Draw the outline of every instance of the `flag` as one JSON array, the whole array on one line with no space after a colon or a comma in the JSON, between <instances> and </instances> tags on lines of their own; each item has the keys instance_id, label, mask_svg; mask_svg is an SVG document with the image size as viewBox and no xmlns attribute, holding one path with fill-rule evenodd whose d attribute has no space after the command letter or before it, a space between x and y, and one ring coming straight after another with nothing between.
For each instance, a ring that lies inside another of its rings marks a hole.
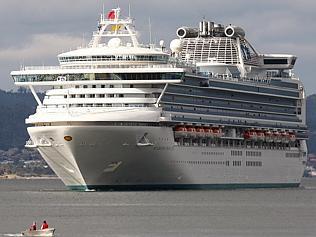
<instances>
[{"instance_id":1,"label":"flag","mask_svg":"<svg viewBox=\"0 0 316 237\"><path fill-rule=\"evenodd\" d=\"M108 13L107 18L110 19L115 19L115 12L116 11L112 10Z\"/></svg>"},{"instance_id":2,"label":"flag","mask_svg":"<svg viewBox=\"0 0 316 237\"><path fill-rule=\"evenodd\" d=\"M116 31L121 30L119 29L123 26L119 24L117 25L112 25L111 29L112 31Z\"/></svg>"}]
</instances>

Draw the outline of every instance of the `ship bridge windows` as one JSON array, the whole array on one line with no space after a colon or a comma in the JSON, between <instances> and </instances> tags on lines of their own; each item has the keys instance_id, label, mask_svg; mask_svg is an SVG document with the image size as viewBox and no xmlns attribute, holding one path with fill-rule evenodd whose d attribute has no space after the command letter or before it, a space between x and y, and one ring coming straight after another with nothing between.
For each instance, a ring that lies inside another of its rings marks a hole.
<instances>
[{"instance_id":1,"label":"ship bridge windows","mask_svg":"<svg viewBox=\"0 0 316 237\"><path fill-rule=\"evenodd\" d=\"M287 64L288 62L288 60L286 59L281 59L275 58L277 59L264 59L264 64Z\"/></svg>"},{"instance_id":2,"label":"ship bridge windows","mask_svg":"<svg viewBox=\"0 0 316 237\"><path fill-rule=\"evenodd\" d=\"M61 63L73 62L92 61L151 61L167 63L169 56L167 55L136 55L130 54L126 55L124 54L122 55L104 55L84 56L79 56L63 57L59 57L60 64Z\"/></svg>"},{"instance_id":3,"label":"ship bridge windows","mask_svg":"<svg viewBox=\"0 0 316 237\"><path fill-rule=\"evenodd\" d=\"M183 78L184 74L185 73L172 72L168 73L124 73L120 74L108 73L87 73L65 74L41 74L31 75L33 74L27 75L14 75L12 76L15 82L36 82L59 81L84 81L84 80L88 81L95 80L171 80L173 79L178 80Z\"/></svg>"}]
</instances>

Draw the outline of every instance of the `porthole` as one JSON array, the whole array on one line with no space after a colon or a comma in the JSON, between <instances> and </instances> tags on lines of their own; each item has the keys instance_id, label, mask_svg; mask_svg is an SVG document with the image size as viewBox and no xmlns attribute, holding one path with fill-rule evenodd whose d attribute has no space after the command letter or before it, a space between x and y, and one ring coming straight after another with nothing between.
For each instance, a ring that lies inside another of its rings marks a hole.
<instances>
[{"instance_id":1,"label":"porthole","mask_svg":"<svg viewBox=\"0 0 316 237\"><path fill-rule=\"evenodd\" d=\"M64 140L69 142L72 141L72 137L70 136L64 136Z\"/></svg>"}]
</instances>

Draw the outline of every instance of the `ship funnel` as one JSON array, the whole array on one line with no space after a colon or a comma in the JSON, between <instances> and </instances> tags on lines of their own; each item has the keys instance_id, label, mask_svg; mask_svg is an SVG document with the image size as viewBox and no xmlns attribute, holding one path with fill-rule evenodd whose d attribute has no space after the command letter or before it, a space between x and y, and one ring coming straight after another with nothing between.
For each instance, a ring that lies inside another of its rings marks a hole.
<instances>
[{"instance_id":1,"label":"ship funnel","mask_svg":"<svg viewBox=\"0 0 316 237\"><path fill-rule=\"evenodd\" d=\"M198 37L198 29L194 28L184 27L182 27L177 30L177 36L180 38L193 38Z\"/></svg>"},{"instance_id":2,"label":"ship funnel","mask_svg":"<svg viewBox=\"0 0 316 237\"><path fill-rule=\"evenodd\" d=\"M245 36L245 31L240 27L233 26L229 26L225 28L225 35L228 37L239 37L244 38Z\"/></svg>"},{"instance_id":3,"label":"ship funnel","mask_svg":"<svg viewBox=\"0 0 316 237\"><path fill-rule=\"evenodd\" d=\"M206 21L201 21L200 24L200 30L199 28L200 32L200 36L207 36L209 31L208 28L209 25L208 25Z\"/></svg>"}]
</instances>

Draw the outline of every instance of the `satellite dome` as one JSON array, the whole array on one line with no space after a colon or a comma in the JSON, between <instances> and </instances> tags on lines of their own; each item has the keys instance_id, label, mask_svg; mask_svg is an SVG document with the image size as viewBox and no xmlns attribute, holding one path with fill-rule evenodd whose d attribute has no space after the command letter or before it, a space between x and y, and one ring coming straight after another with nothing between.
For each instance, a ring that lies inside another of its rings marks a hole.
<instances>
[{"instance_id":1,"label":"satellite dome","mask_svg":"<svg viewBox=\"0 0 316 237\"><path fill-rule=\"evenodd\" d=\"M119 38L113 38L109 40L108 43L108 47L113 48L118 48L121 44L121 39Z\"/></svg>"},{"instance_id":2,"label":"satellite dome","mask_svg":"<svg viewBox=\"0 0 316 237\"><path fill-rule=\"evenodd\" d=\"M180 39L175 39L173 40L172 40L170 44L170 48L173 53L178 53L182 51L182 43Z\"/></svg>"}]
</instances>

